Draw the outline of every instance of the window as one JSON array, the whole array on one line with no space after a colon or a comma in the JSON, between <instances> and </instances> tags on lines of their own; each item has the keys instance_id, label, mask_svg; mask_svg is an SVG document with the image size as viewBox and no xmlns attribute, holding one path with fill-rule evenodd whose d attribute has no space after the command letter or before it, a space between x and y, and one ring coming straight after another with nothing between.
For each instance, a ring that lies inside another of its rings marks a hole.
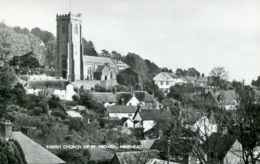
<instances>
[{"instance_id":1,"label":"window","mask_svg":"<svg viewBox=\"0 0 260 164\"><path fill-rule=\"evenodd\" d=\"M63 23L62 28L62 32L64 35L65 31L65 25Z\"/></svg>"},{"instance_id":2,"label":"window","mask_svg":"<svg viewBox=\"0 0 260 164\"><path fill-rule=\"evenodd\" d=\"M169 82L167 80L166 85L169 85Z\"/></svg>"},{"instance_id":3,"label":"window","mask_svg":"<svg viewBox=\"0 0 260 164\"><path fill-rule=\"evenodd\" d=\"M179 160L183 160L183 156L179 155L178 158Z\"/></svg>"},{"instance_id":4,"label":"window","mask_svg":"<svg viewBox=\"0 0 260 164\"><path fill-rule=\"evenodd\" d=\"M129 117L133 116L131 115L133 114L128 114Z\"/></svg>"},{"instance_id":5,"label":"window","mask_svg":"<svg viewBox=\"0 0 260 164\"><path fill-rule=\"evenodd\" d=\"M78 34L78 25L76 23L74 29L75 34Z\"/></svg>"},{"instance_id":6,"label":"window","mask_svg":"<svg viewBox=\"0 0 260 164\"><path fill-rule=\"evenodd\" d=\"M163 85L163 83L165 82L161 81L161 85Z\"/></svg>"}]
</instances>

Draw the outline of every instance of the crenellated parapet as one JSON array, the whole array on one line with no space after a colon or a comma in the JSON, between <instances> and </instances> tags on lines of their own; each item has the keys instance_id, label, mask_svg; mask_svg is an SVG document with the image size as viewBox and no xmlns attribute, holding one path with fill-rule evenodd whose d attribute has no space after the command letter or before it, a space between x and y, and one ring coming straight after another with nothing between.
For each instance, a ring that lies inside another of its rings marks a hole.
<instances>
[{"instance_id":1,"label":"crenellated parapet","mask_svg":"<svg viewBox=\"0 0 260 164\"><path fill-rule=\"evenodd\" d=\"M81 22L82 18L82 14L81 13L77 14L71 14L71 12L67 13L69 14L60 14L62 15L56 14L56 18L57 22L59 20L69 19L73 19L80 20Z\"/></svg>"}]
</instances>

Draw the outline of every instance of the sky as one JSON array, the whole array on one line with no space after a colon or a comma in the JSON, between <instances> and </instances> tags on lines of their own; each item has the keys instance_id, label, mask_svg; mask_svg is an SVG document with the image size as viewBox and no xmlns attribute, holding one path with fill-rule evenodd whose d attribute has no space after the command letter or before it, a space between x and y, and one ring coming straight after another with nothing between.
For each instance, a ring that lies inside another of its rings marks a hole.
<instances>
[{"instance_id":1,"label":"sky","mask_svg":"<svg viewBox=\"0 0 260 164\"><path fill-rule=\"evenodd\" d=\"M186 69L193 67L202 73L209 74L213 67L224 67L229 76L228 80L236 79L240 81L244 79L249 84L252 79L256 79L260 74L260 0L149 0L7 0L0 0L0 21L4 21L6 25L13 27L18 26L30 29L37 27L52 32L56 37L56 14L66 14L71 11L73 14L82 13L83 20L82 24L83 28L83 37L93 42L98 53L103 49L110 51L114 50L124 55L130 52L136 53L145 59L149 59L160 67L168 67L174 71L178 68Z\"/></svg>"}]
</instances>

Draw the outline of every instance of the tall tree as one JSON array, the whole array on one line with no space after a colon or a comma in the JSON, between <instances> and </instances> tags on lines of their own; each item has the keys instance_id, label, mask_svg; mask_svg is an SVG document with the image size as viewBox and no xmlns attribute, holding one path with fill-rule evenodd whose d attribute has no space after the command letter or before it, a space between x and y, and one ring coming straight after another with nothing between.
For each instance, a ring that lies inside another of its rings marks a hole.
<instances>
[{"instance_id":1,"label":"tall tree","mask_svg":"<svg viewBox=\"0 0 260 164\"><path fill-rule=\"evenodd\" d=\"M122 85L129 86L129 87L132 86L137 86L139 84L139 80L138 75L136 72L129 68L126 69L118 73L117 78L117 82Z\"/></svg>"},{"instance_id":2,"label":"tall tree","mask_svg":"<svg viewBox=\"0 0 260 164\"><path fill-rule=\"evenodd\" d=\"M251 85L256 86L259 90L260 86L260 76L258 76L257 80L252 80Z\"/></svg>"},{"instance_id":3,"label":"tall tree","mask_svg":"<svg viewBox=\"0 0 260 164\"><path fill-rule=\"evenodd\" d=\"M210 75L212 79L212 84L210 84L216 86L214 87L218 87L222 86L224 81L228 79L228 72L223 68L225 67L215 67L211 70Z\"/></svg>"}]
</instances>

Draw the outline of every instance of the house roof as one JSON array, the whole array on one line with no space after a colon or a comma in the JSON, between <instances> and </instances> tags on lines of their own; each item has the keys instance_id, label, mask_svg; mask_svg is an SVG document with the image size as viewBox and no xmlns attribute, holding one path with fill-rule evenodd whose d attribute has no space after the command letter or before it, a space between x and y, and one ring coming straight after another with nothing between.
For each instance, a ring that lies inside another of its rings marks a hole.
<instances>
[{"instance_id":1,"label":"house roof","mask_svg":"<svg viewBox=\"0 0 260 164\"><path fill-rule=\"evenodd\" d=\"M150 102L154 101L154 96L149 94L148 92L144 91L134 91L134 94L135 96L139 101Z\"/></svg>"},{"instance_id":2,"label":"house roof","mask_svg":"<svg viewBox=\"0 0 260 164\"><path fill-rule=\"evenodd\" d=\"M144 91L134 91L133 94L134 92L134 96L139 100L137 101L149 102L153 102L154 100L154 96L149 94L148 92ZM117 95L117 98L119 103L122 104L122 98L124 98L125 104L132 98L132 94L128 92L119 92L115 94Z\"/></svg>"},{"instance_id":3,"label":"house roof","mask_svg":"<svg viewBox=\"0 0 260 164\"><path fill-rule=\"evenodd\" d=\"M74 110L78 110L83 111L81 110L86 110L86 107L81 105L77 105L71 108Z\"/></svg>"},{"instance_id":4,"label":"house roof","mask_svg":"<svg viewBox=\"0 0 260 164\"><path fill-rule=\"evenodd\" d=\"M106 102L111 102L116 103L118 102L117 97L115 94L111 93L96 92L92 92L91 94L93 99L96 101L101 103Z\"/></svg>"},{"instance_id":5,"label":"house roof","mask_svg":"<svg viewBox=\"0 0 260 164\"><path fill-rule=\"evenodd\" d=\"M183 77L186 81L191 82L198 80L198 77L194 76L183 76Z\"/></svg>"},{"instance_id":6,"label":"house roof","mask_svg":"<svg viewBox=\"0 0 260 164\"><path fill-rule=\"evenodd\" d=\"M67 114L71 117L83 118L79 112L73 111L66 111Z\"/></svg>"},{"instance_id":7,"label":"house roof","mask_svg":"<svg viewBox=\"0 0 260 164\"><path fill-rule=\"evenodd\" d=\"M25 158L28 164L39 164L46 163L50 164L55 163L55 164L62 163L66 163L66 162L62 160L55 155L51 153L51 152L44 148L40 145L22 133L20 132L12 132L12 138L18 141L19 145L20 144L23 151L25 155Z\"/></svg>"},{"instance_id":8,"label":"house roof","mask_svg":"<svg viewBox=\"0 0 260 164\"><path fill-rule=\"evenodd\" d=\"M116 153L112 161L116 158L118 159L120 164L144 164L148 159L152 158L156 158L160 159L161 158L159 152L160 151L154 150L148 150L146 151L136 151L122 152Z\"/></svg>"},{"instance_id":9,"label":"house roof","mask_svg":"<svg viewBox=\"0 0 260 164\"><path fill-rule=\"evenodd\" d=\"M171 79L179 78L179 76L174 73L166 72L162 72L160 73L168 78L173 78Z\"/></svg>"},{"instance_id":10,"label":"house roof","mask_svg":"<svg viewBox=\"0 0 260 164\"><path fill-rule=\"evenodd\" d=\"M210 154L214 154L219 160L223 160L226 154L230 149L237 139L233 136L227 135L222 135L217 133L213 133L204 144L205 148L206 148L210 151L208 152L213 152Z\"/></svg>"},{"instance_id":11,"label":"house roof","mask_svg":"<svg viewBox=\"0 0 260 164\"><path fill-rule=\"evenodd\" d=\"M87 55L83 56L83 61L87 61L86 62L95 64L100 65L104 65L105 63L109 63L111 68L117 68L116 64L112 61L112 59L104 57L87 56L86 56Z\"/></svg>"},{"instance_id":12,"label":"house roof","mask_svg":"<svg viewBox=\"0 0 260 164\"><path fill-rule=\"evenodd\" d=\"M96 161L111 160L113 158L114 154L114 153L101 149L94 148L92 149L88 149L90 153L90 159L88 160L92 161Z\"/></svg>"},{"instance_id":13,"label":"house roof","mask_svg":"<svg viewBox=\"0 0 260 164\"><path fill-rule=\"evenodd\" d=\"M50 80L42 81L38 80L34 80L32 81L28 81L28 89L37 89L50 88L58 90L65 90L68 83L67 81L55 80Z\"/></svg>"},{"instance_id":14,"label":"house roof","mask_svg":"<svg viewBox=\"0 0 260 164\"><path fill-rule=\"evenodd\" d=\"M138 112L139 113L143 121L144 120L157 120L161 118L171 118L172 116L171 112L168 110L160 109L162 110L150 109L140 109L142 110L138 110L135 115L134 118Z\"/></svg>"},{"instance_id":15,"label":"house roof","mask_svg":"<svg viewBox=\"0 0 260 164\"><path fill-rule=\"evenodd\" d=\"M140 142L144 150L149 150L153 144L155 140L156 139L149 139L145 140L140 140Z\"/></svg>"},{"instance_id":16,"label":"house roof","mask_svg":"<svg viewBox=\"0 0 260 164\"><path fill-rule=\"evenodd\" d=\"M97 70L96 68L95 72L102 72L105 67L105 65L98 65Z\"/></svg>"},{"instance_id":17,"label":"house roof","mask_svg":"<svg viewBox=\"0 0 260 164\"><path fill-rule=\"evenodd\" d=\"M223 102L219 102L223 105L235 105L237 100L238 100L238 94L234 91L236 90L221 90L216 93L217 96L220 95L220 97Z\"/></svg>"},{"instance_id":18,"label":"house roof","mask_svg":"<svg viewBox=\"0 0 260 164\"><path fill-rule=\"evenodd\" d=\"M86 80L88 81L78 80L80 81L75 81L71 83L76 87L81 88L79 87L83 87L83 89L89 89L94 88L96 84L100 84L100 81L98 80Z\"/></svg>"},{"instance_id":19,"label":"house roof","mask_svg":"<svg viewBox=\"0 0 260 164\"><path fill-rule=\"evenodd\" d=\"M188 139L177 138L175 137L170 139L170 152L173 154L184 155L188 155L191 150L192 147L191 144L186 144L194 141L192 141ZM156 139L150 149L154 150L155 149L162 153L162 154L166 155L168 147L168 142L169 138L163 136L162 138L158 139ZM185 145L187 146L184 146Z\"/></svg>"},{"instance_id":20,"label":"house roof","mask_svg":"<svg viewBox=\"0 0 260 164\"><path fill-rule=\"evenodd\" d=\"M144 164L165 164L168 162L164 160L160 160L155 158L150 158L152 159L148 159ZM171 162L170 160L169 164L179 164L181 163Z\"/></svg>"},{"instance_id":21,"label":"house roof","mask_svg":"<svg viewBox=\"0 0 260 164\"><path fill-rule=\"evenodd\" d=\"M118 105L114 106L108 106L107 109L109 113L135 113L137 109L137 107L135 106L129 106L121 105Z\"/></svg>"},{"instance_id":22,"label":"house roof","mask_svg":"<svg viewBox=\"0 0 260 164\"><path fill-rule=\"evenodd\" d=\"M130 118L126 117L122 117L121 119L122 123L125 123L128 119L132 121Z\"/></svg>"}]
</instances>

